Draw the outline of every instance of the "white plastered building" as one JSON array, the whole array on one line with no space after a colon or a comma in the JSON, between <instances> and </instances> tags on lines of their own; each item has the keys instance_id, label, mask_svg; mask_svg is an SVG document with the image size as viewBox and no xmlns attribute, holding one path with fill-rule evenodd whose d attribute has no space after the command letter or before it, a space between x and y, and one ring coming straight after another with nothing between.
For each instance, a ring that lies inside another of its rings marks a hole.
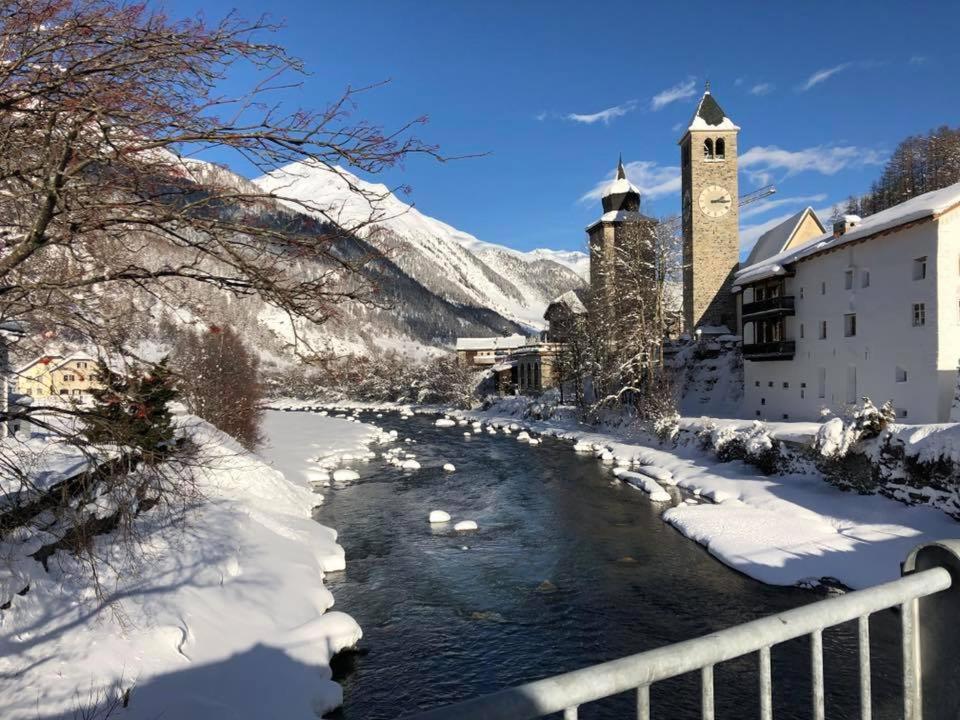
<instances>
[{"instance_id":1,"label":"white plastered building","mask_svg":"<svg viewBox=\"0 0 960 720\"><path fill-rule=\"evenodd\" d=\"M744 363L744 416L773 420L819 420L824 409L837 413L866 396L878 404L891 400L902 423L928 423L949 421L960 361L960 184L917 197L861 220L850 215L829 232L748 265L737 273L734 291L738 293Z\"/></svg>"}]
</instances>

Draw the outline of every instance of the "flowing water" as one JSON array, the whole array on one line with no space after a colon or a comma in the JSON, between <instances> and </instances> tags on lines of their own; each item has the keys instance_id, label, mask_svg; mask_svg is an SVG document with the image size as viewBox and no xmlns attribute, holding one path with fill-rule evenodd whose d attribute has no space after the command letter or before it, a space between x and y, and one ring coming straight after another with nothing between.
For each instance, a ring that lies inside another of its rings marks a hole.
<instances>
[{"instance_id":1,"label":"flowing water","mask_svg":"<svg viewBox=\"0 0 960 720\"><path fill-rule=\"evenodd\" d=\"M463 437L464 427L436 428L428 415L404 420L392 413L375 420L368 412L363 419L416 441L405 446L423 466L419 471L401 471L378 459L360 467L361 481L328 490L317 520L338 530L347 558L347 571L327 575L338 609L351 614L364 630L359 653L340 660L337 677L344 687L345 706L338 713L348 720L391 718L686 639L820 599L810 590L765 586L724 566L658 518L662 508L651 504L645 494L619 482L597 460L572 453L569 443L547 438L536 448L501 434ZM859 718L856 626L852 623L823 633L828 718ZM872 622L874 718L900 717L899 617L892 612L875 615ZM809 645L804 638L773 648L775 718L810 718ZM756 658L751 656L717 666L715 675L717 718L758 717ZM651 694L654 718L699 718L699 674L654 684ZM630 718L634 696L624 695L581 707L581 718ZM431 509L447 510L453 518L477 520L478 532L455 533L450 524L430 526L426 517ZM453 474L440 469L446 461L457 465Z\"/></svg>"}]
</instances>

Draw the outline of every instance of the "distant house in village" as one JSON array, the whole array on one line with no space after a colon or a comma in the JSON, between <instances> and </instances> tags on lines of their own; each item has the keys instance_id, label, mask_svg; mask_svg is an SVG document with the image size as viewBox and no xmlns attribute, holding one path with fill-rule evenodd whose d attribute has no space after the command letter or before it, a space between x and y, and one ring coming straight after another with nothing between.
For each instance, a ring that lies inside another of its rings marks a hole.
<instances>
[{"instance_id":1,"label":"distant house in village","mask_svg":"<svg viewBox=\"0 0 960 720\"><path fill-rule=\"evenodd\" d=\"M574 325L578 318L583 318L587 313L587 309L577 292L572 290L561 295L550 303L545 311L544 318L548 323L548 329L546 333L547 342L558 343L563 343L568 341L572 332Z\"/></svg>"},{"instance_id":2,"label":"distant house in village","mask_svg":"<svg viewBox=\"0 0 960 720\"><path fill-rule=\"evenodd\" d=\"M80 397L102 387L96 376L97 360L85 353L79 352L68 356L56 355L46 355L40 356L16 370L17 388L20 393L33 397L57 396Z\"/></svg>"},{"instance_id":3,"label":"distant house in village","mask_svg":"<svg viewBox=\"0 0 960 720\"><path fill-rule=\"evenodd\" d=\"M8 422L8 413L13 405L17 403L19 399L15 389L16 383L12 369L9 363L9 346L21 338L24 334L24 330L21 324L15 321L2 321L0 325L0 413L3 413L3 418L0 422L0 438L6 437L10 431L15 432L21 429L22 421L16 421Z\"/></svg>"},{"instance_id":4,"label":"distant house in village","mask_svg":"<svg viewBox=\"0 0 960 720\"><path fill-rule=\"evenodd\" d=\"M481 368L489 368L526 343L527 339L524 335L516 334L504 337L486 337L482 338L470 337L458 338L456 342L456 350L459 363L463 366Z\"/></svg>"}]
</instances>

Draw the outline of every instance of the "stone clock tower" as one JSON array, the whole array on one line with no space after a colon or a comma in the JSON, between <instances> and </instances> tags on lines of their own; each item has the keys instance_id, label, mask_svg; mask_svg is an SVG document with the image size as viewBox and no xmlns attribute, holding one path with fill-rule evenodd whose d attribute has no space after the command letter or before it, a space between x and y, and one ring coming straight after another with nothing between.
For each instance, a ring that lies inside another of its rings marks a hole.
<instances>
[{"instance_id":1,"label":"stone clock tower","mask_svg":"<svg viewBox=\"0 0 960 720\"><path fill-rule=\"evenodd\" d=\"M708 84L689 127L681 139L683 258L683 297L685 329L691 333L701 326L705 332L716 332L723 325L731 332L737 332L736 303L731 290L733 275L739 264L739 236L737 139L740 128L729 119L713 97Z\"/></svg>"}]
</instances>

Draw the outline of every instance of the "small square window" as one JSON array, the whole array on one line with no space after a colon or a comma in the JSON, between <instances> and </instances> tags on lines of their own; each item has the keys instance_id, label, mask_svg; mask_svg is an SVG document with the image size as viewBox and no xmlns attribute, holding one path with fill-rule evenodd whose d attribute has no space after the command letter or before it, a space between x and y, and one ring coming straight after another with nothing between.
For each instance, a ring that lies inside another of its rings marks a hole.
<instances>
[{"instance_id":1,"label":"small square window","mask_svg":"<svg viewBox=\"0 0 960 720\"><path fill-rule=\"evenodd\" d=\"M760 381L755 381L755 385L756 387L760 387Z\"/></svg>"},{"instance_id":2,"label":"small square window","mask_svg":"<svg viewBox=\"0 0 960 720\"><path fill-rule=\"evenodd\" d=\"M782 419L785 420L789 420L789 414L784 413L782 416Z\"/></svg>"},{"instance_id":3,"label":"small square window","mask_svg":"<svg viewBox=\"0 0 960 720\"><path fill-rule=\"evenodd\" d=\"M768 383L768 387L772 388L774 385L773 381L769 381Z\"/></svg>"},{"instance_id":4,"label":"small square window","mask_svg":"<svg viewBox=\"0 0 960 720\"><path fill-rule=\"evenodd\" d=\"M761 405L765 405L765 398L761 398Z\"/></svg>"},{"instance_id":5,"label":"small square window","mask_svg":"<svg viewBox=\"0 0 960 720\"><path fill-rule=\"evenodd\" d=\"M913 260L913 280L921 280L926 278L927 274L927 257L924 256Z\"/></svg>"},{"instance_id":6,"label":"small square window","mask_svg":"<svg viewBox=\"0 0 960 720\"><path fill-rule=\"evenodd\" d=\"M802 388L806 388L806 384L805 382L801 382L800 387Z\"/></svg>"},{"instance_id":7,"label":"small square window","mask_svg":"<svg viewBox=\"0 0 960 720\"><path fill-rule=\"evenodd\" d=\"M898 383L903 383L907 382L908 378L908 374L906 369L897 366L895 369L895 381Z\"/></svg>"},{"instance_id":8,"label":"small square window","mask_svg":"<svg viewBox=\"0 0 960 720\"><path fill-rule=\"evenodd\" d=\"M903 408L897 408L896 411L896 416L899 418L905 418L909 415L908 414L907 410Z\"/></svg>"},{"instance_id":9,"label":"small square window","mask_svg":"<svg viewBox=\"0 0 960 720\"><path fill-rule=\"evenodd\" d=\"M788 389L789 387L789 382L786 382L786 381L782 383L783 388Z\"/></svg>"},{"instance_id":10,"label":"small square window","mask_svg":"<svg viewBox=\"0 0 960 720\"><path fill-rule=\"evenodd\" d=\"M761 412L760 410L756 410L755 415L760 418Z\"/></svg>"}]
</instances>

